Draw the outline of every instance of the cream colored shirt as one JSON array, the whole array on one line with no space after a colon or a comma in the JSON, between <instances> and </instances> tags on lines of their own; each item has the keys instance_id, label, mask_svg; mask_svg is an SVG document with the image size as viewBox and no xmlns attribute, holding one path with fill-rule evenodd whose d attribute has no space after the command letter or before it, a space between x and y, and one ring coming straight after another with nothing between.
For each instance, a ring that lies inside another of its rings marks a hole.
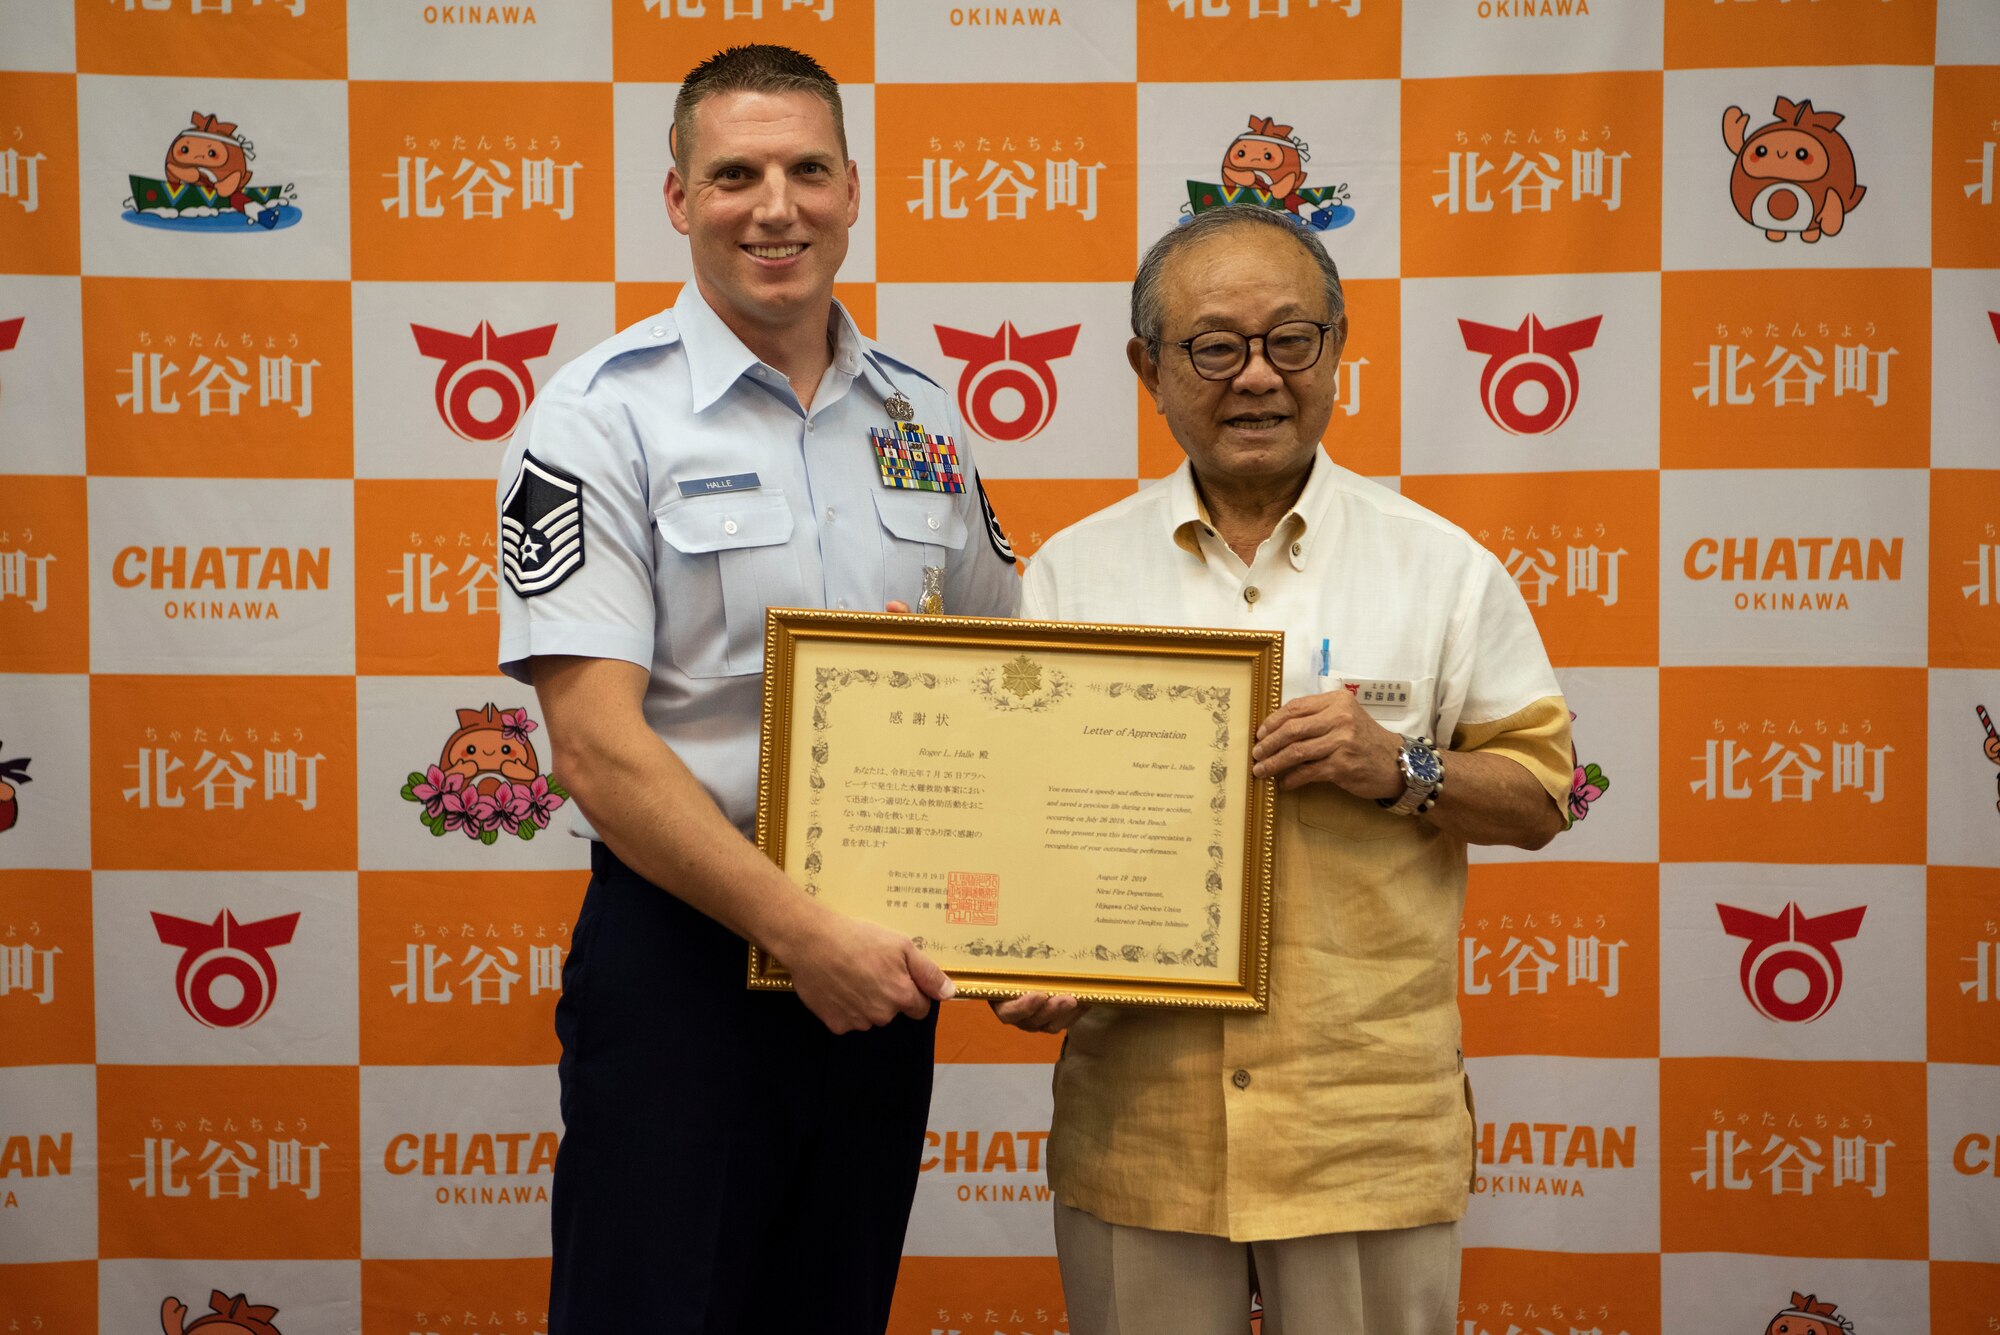
<instances>
[{"instance_id":1,"label":"cream colored shirt","mask_svg":"<svg viewBox=\"0 0 2000 1335\"><path fill-rule=\"evenodd\" d=\"M1056 1070L1049 1178L1060 1201L1114 1223L1251 1240L1406 1227L1462 1217L1474 1147L1459 1037L1454 954L1466 883L1466 844L1425 820L1392 814L1326 783L1279 795L1268 1013L1242 1015L1095 1006L1072 1027ZM1573 776L1567 711L1528 609L1498 560L1456 526L1319 455L1301 497L1246 567L1206 522L1188 467L1054 536L1028 565L1021 615L1034 618L1284 630L1286 700L1347 682L1392 684L1408 702L1366 707L1388 729L1517 760L1562 804ZM1332 668L1322 685L1322 642Z\"/></svg>"}]
</instances>

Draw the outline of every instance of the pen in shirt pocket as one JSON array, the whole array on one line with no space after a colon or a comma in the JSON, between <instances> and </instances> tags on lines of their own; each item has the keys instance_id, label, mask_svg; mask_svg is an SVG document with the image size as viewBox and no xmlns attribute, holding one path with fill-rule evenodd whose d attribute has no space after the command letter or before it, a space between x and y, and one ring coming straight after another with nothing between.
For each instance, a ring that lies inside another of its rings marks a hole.
<instances>
[{"instance_id":1,"label":"pen in shirt pocket","mask_svg":"<svg viewBox=\"0 0 2000 1335\"><path fill-rule=\"evenodd\" d=\"M1330 638L1323 638L1319 650L1317 675L1320 694L1332 690L1332 671L1330 653Z\"/></svg>"}]
</instances>

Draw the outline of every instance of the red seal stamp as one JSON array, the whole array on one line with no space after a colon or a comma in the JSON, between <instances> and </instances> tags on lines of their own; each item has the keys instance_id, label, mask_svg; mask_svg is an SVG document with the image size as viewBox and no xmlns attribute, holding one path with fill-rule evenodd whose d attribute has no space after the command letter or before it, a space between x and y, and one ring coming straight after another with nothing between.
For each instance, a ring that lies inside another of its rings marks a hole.
<instances>
[{"instance_id":1,"label":"red seal stamp","mask_svg":"<svg viewBox=\"0 0 2000 1335\"><path fill-rule=\"evenodd\" d=\"M994 926L998 923L1000 879L997 874L953 871L947 874L947 923L955 925Z\"/></svg>"}]
</instances>

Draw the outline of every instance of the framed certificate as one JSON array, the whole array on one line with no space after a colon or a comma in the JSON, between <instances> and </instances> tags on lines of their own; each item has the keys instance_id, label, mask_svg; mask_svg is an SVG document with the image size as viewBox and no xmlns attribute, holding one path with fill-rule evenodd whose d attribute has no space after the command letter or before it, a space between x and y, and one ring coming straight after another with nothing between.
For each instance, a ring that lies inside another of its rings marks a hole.
<instances>
[{"instance_id":1,"label":"framed certificate","mask_svg":"<svg viewBox=\"0 0 2000 1335\"><path fill-rule=\"evenodd\" d=\"M1261 1011L1266 1007L1274 803L1273 783L1250 776L1250 752L1260 721L1280 703L1283 634L772 608L767 615L757 843L777 865L832 908L904 932L951 975L964 997L1007 997L1031 990L1062 991L1091 1002ZM752 988L790 988L782 962L753 946L748 980Z\"/></svg>"}]
</instances>

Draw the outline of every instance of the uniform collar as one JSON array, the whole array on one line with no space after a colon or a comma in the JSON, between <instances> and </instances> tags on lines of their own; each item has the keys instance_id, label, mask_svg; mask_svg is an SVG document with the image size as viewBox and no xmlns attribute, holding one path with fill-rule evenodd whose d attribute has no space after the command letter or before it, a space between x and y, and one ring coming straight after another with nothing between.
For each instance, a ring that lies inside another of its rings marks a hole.
<instances>
[{"instance_id":1,"label":"uniform collar","mask_svg":"<svg viewBox=\"0 0 2000 1335\"><path fill-rule=\"evenodd\" d=\"M1313 543L1326 535L1322 520L1333 486L1334 467L1322 448L1317 448L1306 485L1291 509L1279 520L1271 536L1288 544L1287 559L1294 570L1304 570ZM1184 460L1179 469L1168 479L1168 524L1173 543L1206 565L1207 558L1201 539L1205 535L1221 541L1194 481L1191 463Z\"/></svg>"},{"instance_id":2,"label":"uniform collar","mask_svg":"<svg viewBox=\"0 0 2000 1335\"><path fill-rule=\"evenodd\" d=\"M783 383L783 376L763 364L705 301L695 281L686 281L673 309L690 370L693 411L702 412L725 395L741 378L769 378L773 389ZM829 320L834 342L830 370L852 378L861 370L864 341L848 312L835 299Z\"/></svg>"}]
</instances>

